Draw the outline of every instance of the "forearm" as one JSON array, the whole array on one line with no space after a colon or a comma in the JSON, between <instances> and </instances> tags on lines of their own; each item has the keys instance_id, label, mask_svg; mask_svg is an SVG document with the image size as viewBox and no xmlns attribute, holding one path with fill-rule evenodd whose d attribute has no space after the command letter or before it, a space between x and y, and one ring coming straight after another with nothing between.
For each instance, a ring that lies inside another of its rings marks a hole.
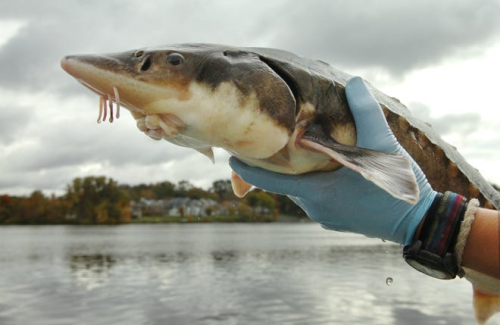
<instances>
[{"instance_id":1,"label":"forearm","mask_svg":"<svg viewBox=\"0 0 500 325\"><path fill-rule=\"evenodd\" d=\"M462 266L466 267L493 277L500 279L500 212L498 211L479 208L476 213L474 223L473 221L471 231L467 240L462 259Z\"/></svg>"}]
</instances>

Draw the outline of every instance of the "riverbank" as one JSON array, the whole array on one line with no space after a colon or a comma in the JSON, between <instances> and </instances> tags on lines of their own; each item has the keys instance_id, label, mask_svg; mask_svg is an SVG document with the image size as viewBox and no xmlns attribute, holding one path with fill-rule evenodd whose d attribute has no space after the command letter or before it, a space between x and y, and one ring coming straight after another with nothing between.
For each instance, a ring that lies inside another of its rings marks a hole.
<instances>
[{"instance_id":1,"label":"riverbank","mask_svg":"<svg viewBox=\"0 0 500 325\"><path fill-rule=\"evenodd\" d=\"M201 217L189 216L185 217L177 216L148 216L132 220L131 223L136 224L172 223L234 223L249 222L247 223L274 222L288 222L292 223L297 222L310 222L310 220L306 218L301 218L287 215L271 216L262 216L247 218L236 216L213 215L215 216L205 216Z\"/></svg>"}]
</instances>

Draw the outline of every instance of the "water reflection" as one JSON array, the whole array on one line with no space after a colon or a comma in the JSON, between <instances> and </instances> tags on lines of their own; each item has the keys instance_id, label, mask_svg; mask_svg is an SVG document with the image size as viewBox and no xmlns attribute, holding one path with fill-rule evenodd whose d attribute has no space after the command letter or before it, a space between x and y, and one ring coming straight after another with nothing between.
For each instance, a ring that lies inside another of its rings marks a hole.
<instances>
[{"instance_id":1,"label":"water reflection","mask_svg":"<svg viewBox=\"0 0 500 325\"><path fill-rule=\"evenodd\" d=\"M212 251L210 255L212 256L213 260L217 262L230 263L237 263L238 261L238 252L235 250L230 250L228 251Z\"/></svg>"},{"instance_id":2,"label":"water reflection","mask_svg":"<svg viewBox=\"0 0 500 325\"><path fill-rule=\"evenodd\" d=\"M445 320L442 317L426 314L416 309L405 308L401 308L395 307L393 310L394 324L417 325L425 324L434 325L454 325L469 324L473 324L459 316L452 313Z\"/></svg>"},{"instance_id":3,"label":"water reflection","mask_svg":"<svg viewBox=\"0 0 500 325\"><path fill-rule=\"evenodd\" d=\"M110 255L93 254L95 255L72 255L69 261L69 268L79 284L88 290L92 290L104 286L110 278L111 273L111 269L117 261Z\"/></svg>"},{"instance_id":4,"label":"water reflection","mask_svg":"<svg viewBox=\"0 0 500 325\"><path fill-rule=\"evenodd\" d=\"M99 274L109 270L117 261L110 255L106 255L96 254L94 255L75 255L71 257L70 262L70 268L74 271L78 271L82 269L88 270Z\"/></svg>"},{"instance_id":5,"label":"water reflection","mask_svg":"<svg viewBox=\"0 0 500 325\"><path fill-rule=\"evenodd\" d=\"M0 228L0 236L4 244L0 249L0 324L149 324L440 324L473 323L470 288L466 282L442 282L431 279L412 271L401 259L401 247L357 236L328 232L314 225L272 225L192 225L101 227ZM395 279L390 287L385 283L388 277ZM15 301L23 301L21 308Z\"/></svg>"}]
</instances>

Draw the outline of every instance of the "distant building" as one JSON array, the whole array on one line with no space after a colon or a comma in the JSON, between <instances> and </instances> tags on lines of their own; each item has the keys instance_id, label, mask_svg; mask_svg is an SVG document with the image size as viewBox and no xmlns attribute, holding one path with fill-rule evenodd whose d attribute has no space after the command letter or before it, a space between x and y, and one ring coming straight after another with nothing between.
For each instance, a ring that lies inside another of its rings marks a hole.
<instances>
[{"instance_id":1,"label":"distant building","mask_svg":"<svg viewBox=\"0 0 500 325\"><path fill-rule=\"evenodd\" d=\"M131 201L132 218L140 218L145 215L168 216L172 217L181 216L187 216L204 217L210 215L228 215L229 212L227 207L211 199L192 199L184 197L176 198L161 200L150 200L142 198L138 201Z\"/></svg>"}]
</instances>

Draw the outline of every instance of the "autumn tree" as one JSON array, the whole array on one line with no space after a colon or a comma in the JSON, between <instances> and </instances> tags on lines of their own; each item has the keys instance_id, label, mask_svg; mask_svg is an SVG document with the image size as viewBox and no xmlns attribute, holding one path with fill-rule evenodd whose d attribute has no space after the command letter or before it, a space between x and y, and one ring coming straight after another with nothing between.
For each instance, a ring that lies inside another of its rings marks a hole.
<instances>
[{"instance_id":1,"label":"autumn tree","mask_svg":"<svg viewBox=\"0 0 500 325\"><path fill-rule=\"evenodd\" d=\"M108 179L104 176L96 177L92 177L78 178L74 179L71 185L68 186L66 197L71 205L71 211L75 216L78 223L89 224L114 224L122 222L126 222L130 220L130 214L129 199L125 191L121 189L113 179Z\"/></svg>"}]
</instances>

